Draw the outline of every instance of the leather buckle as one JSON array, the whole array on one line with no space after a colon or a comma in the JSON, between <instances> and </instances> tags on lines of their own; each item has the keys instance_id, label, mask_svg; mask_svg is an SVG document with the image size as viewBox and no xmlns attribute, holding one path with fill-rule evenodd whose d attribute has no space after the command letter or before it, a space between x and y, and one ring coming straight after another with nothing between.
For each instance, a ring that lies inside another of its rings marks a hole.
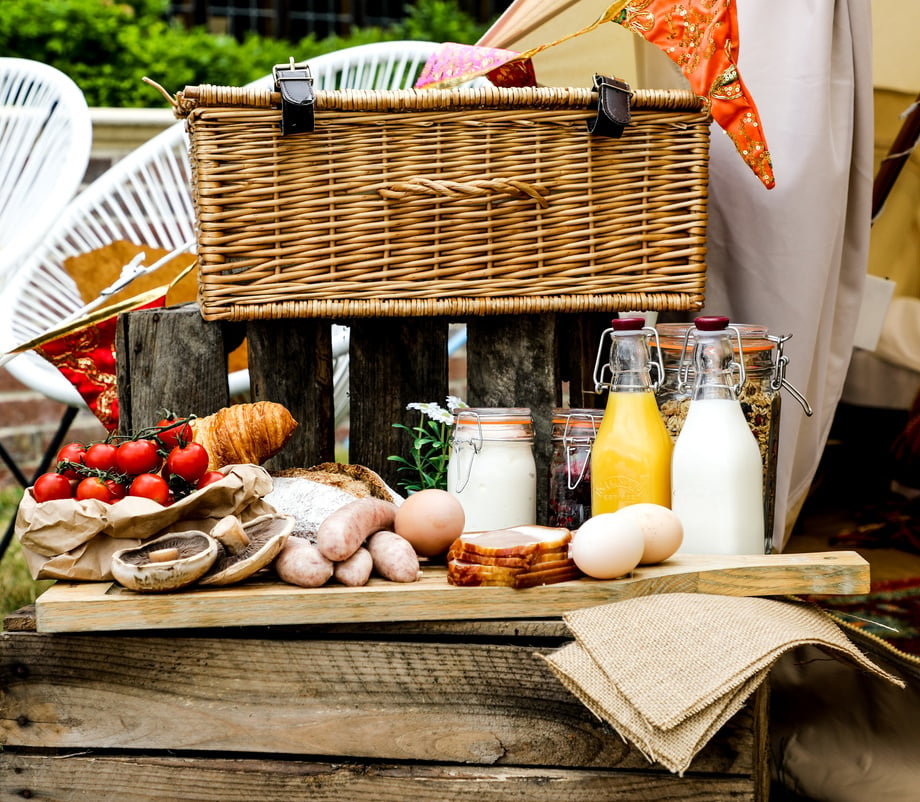
<instances>
[{"instance_id":1,"label":"leather buckle","mask_svg":"<svg viewBox=\"0 0 920 802\"><path fill-rule=\"evenodd\" d=\"M281 92L282 106L282 116L280 126L282 136L299 133L313 132L315 123L314 118L315 98L312 75L307 62L295 63L292 57L288 65L274 65L272 72L276 91Z\"/></svg>"},{"instance_id":2,"label":"leather buckle","mask_svg":"<svg viewBox=\"0 0 920 802\"><path fill-rule=\"evenodd\" d=\"M624 81L606 76L595 74L594 79L594 85L598 92L598 104L597 115L594 120L588 121L587 126L590 133L600 136L619 138L630 121L630 104L631 92L628 84Z\"/></svg>"}]
</instances>

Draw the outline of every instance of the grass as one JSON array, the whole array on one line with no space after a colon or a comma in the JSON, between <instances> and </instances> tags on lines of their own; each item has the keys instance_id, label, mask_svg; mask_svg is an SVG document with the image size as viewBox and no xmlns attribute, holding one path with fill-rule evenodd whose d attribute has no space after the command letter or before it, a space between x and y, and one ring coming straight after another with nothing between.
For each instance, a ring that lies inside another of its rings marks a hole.
<instances>
[{"instance_id":1,"label":"grass","mask_svg":"<svg viewBox=\"0 0 920 802\"><path fill-rule=\"evenodd\" d=\"M0 629L2 629L2 620L8 614L35 601L36 597L54 582L49 580L37 581L33 580L21 551L18 539L14 536L0 562ZM0 533L5 532L9 522L16 512L22 491L17 488L0 490Z\"/></svg>"}]
</instances>

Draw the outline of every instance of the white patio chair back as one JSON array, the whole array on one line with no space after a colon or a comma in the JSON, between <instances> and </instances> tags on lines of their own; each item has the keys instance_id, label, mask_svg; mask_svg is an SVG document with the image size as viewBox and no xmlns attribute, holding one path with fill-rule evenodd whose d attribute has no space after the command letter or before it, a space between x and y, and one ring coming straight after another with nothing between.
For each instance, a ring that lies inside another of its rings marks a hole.
<instances>
[{"instance_id":1,"label":"white patio chair back","mask_svg":"<svg viewBox=\"0 0 920 802\"><path fill-rule=\"evenodd\" d=\"M117 162L68 204L55 225L0 296L0 354L50 330L85 307L76 284L64 267L65 260L122 239L144 246L178 252L195 250L195 225L185 124L178 121ZM317 88L410 88L428 57L438 48L437 42L395 41L358 46L308 59ZM27 352L8 361L7 369L25 385L69 407L86 407L80 395L57 369L35 353ZM231 396L248 390L248 371L236 371L229 376ZM347 338L336 337L337 352L347 351ZM272 80L269 74L252 84L260 86ZM337 388L337 396L344 399L344 392Z\"/></svg>"},{"instance_id":2,"label":"white patio chair back","mask_svg":"<svg viewBox=\"0 0 920 802\"><path fill-rule=\"evenodd\" d=\"M55 220L78 189L84 177L89 159L92 139L92 126L88 107L81 90L66 74L44 63L26 59L2 57L0 61L0 288Z\"/></svg>"}]
</instances>

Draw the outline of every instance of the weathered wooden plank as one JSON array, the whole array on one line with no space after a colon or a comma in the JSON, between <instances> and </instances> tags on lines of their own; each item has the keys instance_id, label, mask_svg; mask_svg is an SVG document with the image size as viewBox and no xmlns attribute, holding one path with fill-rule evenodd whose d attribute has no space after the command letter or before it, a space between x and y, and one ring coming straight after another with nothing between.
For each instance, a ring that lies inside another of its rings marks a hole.
<instances>
[{"instance_id":1,"label":"weathered wooden plank","mask_svg":"<svg viewBox=\"0 0 920 802\"><path fill-rule=\"evenodd\" d=\"M448 390L447 321L439 319L411 318L380 318L351 321L349 371L350 395L349 461L370 467L379 472L391 487L397 488L404 476L398 472L398 464L387 459L391 455L401 455L408 458L411 443L406 433L394 428L394 422L414 426L418 421L418 413L406 411L406 404L413 402L434 402L444 406Z\"/></svg>"},{"instance_id":2,"label":"weathered wooden plank","mask_svg":"<svg viewBox=\"0 0 920 802\"><path fill-rule=\"evenodd\" d=\"M596 393L593 377L594 368L601 334L610 325L610 321L615 314L594 314L580 315L559 315L559 345L562 380L568 383L569 406L575 408L602 408L605 398L603 394Z\"/></svg>"},{"instance_id":3,"label":"weathered wooden plank","mask_svg":"<svg viewBox=\"0 0 920 802\"><path fill-rule=\"evenodd\" d=\"M534 421L535 443L534 451L537 471L537 522L545 522L547 514L548 476L551 453L552 410L561 403L561 385L555 315L540 315L489 316L468 320L467 359L468 404L474 407L530 407Z\"/></svg>"},{"instance_id":4,"label":"weathered wooden plank","mask_svg":"<svg viewBox=\"0 0 920 802\"><path fill-rule=\"evenodd\" d=\"M660 565L638 567L626 578L602 581L586 578L520 590L504 587L457 587L447 584L445 566L425 564L419 582L396 583L376 578L363 587L351 588L332 583L320 588L303 588L267 579L221 588L194 588L169 594L146 594L128 591L113 583L56 583L36 600L38 627L43 632L99 631L226 626L246 626L383 621L421 621L449 619L506 619L562 616L567 611L644 595L673 592L706 593L734 596L777 596L801 594L852 594L869 592L869 565L857 552L830 552L813 554L739 555L679 555Z\"/></svg>"},{"instance_id":5,"label":"weathered wooden plank","mask_svg":"<svg viewBox=\"0 0 920 802\"><path fill-rule=\"evenodd\" d=\"M229 391L227 379L227 353L221 326L203 321L195 304L135 311L119 315L116 334L117 383L119 399L119 429L123 434L157 423L164 408L180 414L207 415L229 404Z\"/></svg>"},{"instance_id":6,"label":"weathered wooden plank","mask_svg":"<svg viewBox=\"0 0 920 802\"><path fill-rule=\"evenodd\" d=\"M2 752L0 756L0 798L56 799L65 802L116 798L121 802L172 802L179 797L187 802L250 802L257 799L278 802L309 799L318 802L389 802L463 802L517 802L522 799L534 802L713 802L767 799L755 795L750 779L736 776L709 776L690 773L680 778L671 775L641 772L504 767L497 769L443 765L396 764L353 762L320 763L295 760L267 760L161 756L121 756L86 754L47 756Z\"/></svg>"},{"instance_id":7,"label":"weathered wooden plank","mask_svg":"<svg viewBox=\"0 0 920 802\"><path fill-rule=\"evenodd\" d=\"M331 326L328 322L311 320L252 321L247 324L248 361L250 374L250 394L253 401L265 400L283 404L299 424L292 437L279 454L265 465L270 469L303 467L334 460L334 427Z\"/></svg>"},{"instance_id":8,"label":"weathered wooden plank","mask_svg":"<svg viewBox=\"0 0 920 802\"><path fill-rule=\"evenodd\" d=\"M456 640L310 640L257 638L93 636L1 633L0 642L0 742L6 747L70 749L183 750L277 754L515 766L543 766L645 770L653 767L564 688L537 654L550 650L523 645L472 643ZM707 746L694 762L692 770L751 776L758 770L754 759L752 705L747 705L719 734L718 743Z\"/></svg>"}]
</instances>

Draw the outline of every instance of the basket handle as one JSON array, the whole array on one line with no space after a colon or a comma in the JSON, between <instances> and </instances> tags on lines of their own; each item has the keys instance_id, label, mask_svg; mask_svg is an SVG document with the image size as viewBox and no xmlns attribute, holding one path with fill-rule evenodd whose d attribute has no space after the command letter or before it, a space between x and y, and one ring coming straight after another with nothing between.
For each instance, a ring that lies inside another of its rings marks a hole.
<instances>
[{"instance_id":1,"label":"basket handle","mask_svg":"<svg viewBox=\"0 0 920 802\"><path fill-rule=\"evenodd\" d=\"M434 180L421 177L417 177L409 180L391 182L377 189L382 198L393 200L402 200L414 195L425 195L457 198L462 197L481 197L493 194L505 194L518 197L531 197L544 209L548 206L543 187L535 186L516 179L485 179L462 182L446 180Z\"/></svg>"}]
</instances>

